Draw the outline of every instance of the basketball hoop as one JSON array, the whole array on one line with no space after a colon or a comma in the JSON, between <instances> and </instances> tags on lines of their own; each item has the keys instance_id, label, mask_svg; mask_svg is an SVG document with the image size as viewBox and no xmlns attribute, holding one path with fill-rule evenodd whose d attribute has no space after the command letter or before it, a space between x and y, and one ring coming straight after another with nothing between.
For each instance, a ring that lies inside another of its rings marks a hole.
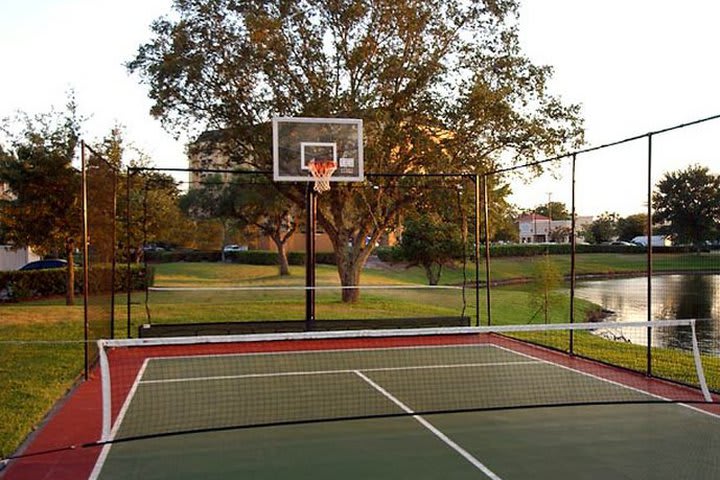
<instances>
[{"instance_id":1,"label":"basketball hoop","mask_svg":"<svg viewBox=\"0 0 720 480\"><path fill-rule=\"evenodd\" d=\"M321 193L330 190L330 178L337 168L337 164L334 160L328 159L313 159L308 164L308 168L315 179L314 191Z\"/></svg>"}]
</instances>

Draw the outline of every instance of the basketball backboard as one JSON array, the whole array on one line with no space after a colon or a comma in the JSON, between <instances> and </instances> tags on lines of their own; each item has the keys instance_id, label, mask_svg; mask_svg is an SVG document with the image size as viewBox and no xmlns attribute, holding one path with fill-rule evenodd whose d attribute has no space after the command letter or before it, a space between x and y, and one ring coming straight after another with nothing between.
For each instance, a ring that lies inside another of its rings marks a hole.
<instances>
[{"instance_id":1,"label":"basketball backboard","mask_svg":"<svg viewBox=\"0 0 720 480\"><path fill-rule=\"evenodd\" d=\"M274 117L272 121L273 131L273 168L275 181L317 181L307 167L313 160L332 160L338 166L328 181L335 182L355 182L363 180L363 124L361 119L331 118Z\"/></svg>"}]
</instances>

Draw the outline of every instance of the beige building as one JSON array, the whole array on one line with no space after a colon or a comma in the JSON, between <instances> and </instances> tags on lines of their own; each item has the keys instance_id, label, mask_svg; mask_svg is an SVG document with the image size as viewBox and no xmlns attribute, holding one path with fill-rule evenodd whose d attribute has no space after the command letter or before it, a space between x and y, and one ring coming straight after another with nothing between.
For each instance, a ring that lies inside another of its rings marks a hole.
<instances>
[{"instance_id":1,"label":"beige building","mask_svg":"<svg viewBox=\"0 0 720 480\"><path fill-rule=\"evenodd\" d=\"M550 242L561 243L570 243L571 239L571 220L553 220L548 217L538 214L532 213L520 215L517 220L519 232L520 243L546 243ZM576 216L576 229L575 233L576 241L580 239L580 233L584 227L593 222L593 216Z\"/></svg>"}]
</instances>

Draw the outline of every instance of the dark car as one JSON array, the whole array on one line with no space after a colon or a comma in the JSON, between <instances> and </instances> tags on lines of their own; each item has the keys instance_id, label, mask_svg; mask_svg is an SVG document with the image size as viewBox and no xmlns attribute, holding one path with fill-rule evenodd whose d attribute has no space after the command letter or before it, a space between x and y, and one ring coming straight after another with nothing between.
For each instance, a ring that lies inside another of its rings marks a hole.
<instances>
[{"instance_id":1,"label":"dark car","mask_svg":"<svg viewBox=\"0 0 720 480\"><path fill-rule=\"evenodd\" d=\"M35 261L28 263L18 270L36 270L47 269L66 268L67 265L67 261L62 259L49 259L43 260Z\"/></svg>"}]
</instances>

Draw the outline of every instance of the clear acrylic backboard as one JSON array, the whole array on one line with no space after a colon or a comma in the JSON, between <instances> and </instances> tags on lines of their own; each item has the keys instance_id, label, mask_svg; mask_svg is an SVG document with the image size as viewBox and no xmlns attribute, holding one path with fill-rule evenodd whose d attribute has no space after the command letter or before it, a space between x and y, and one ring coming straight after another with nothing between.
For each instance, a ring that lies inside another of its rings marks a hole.
<instances>
[{"instance_id":1,"label":"clear acrylic backboard","mask_svg":"<svg viewBox=\"0 0 720 480\"><path fill-rule=\"evenodd\" d=\"M317 181L307 166L314 161L334 161L337 167L328 180L332 182L355 182L363 180L363 124L361 119L333 118L274 117L272 121L273 131L273 168L275 181L313 182Z\"/></svg>"}]
</instances>

